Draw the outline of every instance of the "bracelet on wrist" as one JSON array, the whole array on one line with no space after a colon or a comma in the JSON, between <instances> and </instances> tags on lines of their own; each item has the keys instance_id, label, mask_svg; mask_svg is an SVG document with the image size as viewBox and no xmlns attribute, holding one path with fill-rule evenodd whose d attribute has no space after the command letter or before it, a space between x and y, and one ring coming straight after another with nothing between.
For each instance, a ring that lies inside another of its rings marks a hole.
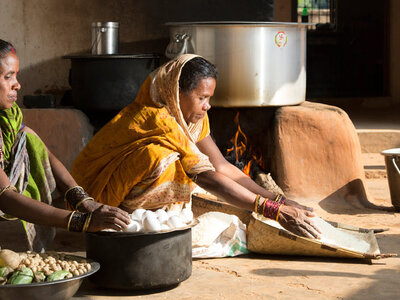
<instances>
[{"instance_id":1,"label":"bracelet on wrist","mask_svg":"<svg viewBox=\"0 0 400 300\"><path fill-rule=\"evenodd\" d=\"M83 232L87 232L92 218L92 214L94 213L90 212L86 218L83 228Z\"/></svg>"},{"instance_id":2,"label":"bracelet on wrist","mask_svg":"<svg viewBox=\"0 0 400 300\"><path fill-rule=\"evenodd\" d=\"M73 232L83 232L87 230L89 226L91 219L92 214L90 213L84 213L76 211L72 211L69 217L69 218L67 226L67 230Z\"/></svg>"},{"instance_id":3,"label":"bracelet on wrist","mask_svg":"<svg viewBox=\"0 0 400 300\"><path fill-rule=\"evenodd\" d=\"M85 197L76 204L75 209L77 210L81 204L85 201L94 201L94 198L92 197Z\"/></svg>"},{"instance_id":4,"label":"bracelet on wrist","mask_svg":"<svg viewBox=\"0 0 400 300\"><path fill-rule=\"evenodd\" d=\"M284 204L280 204L278 210L275 221L279 222L278 221L278 220L281 208Z\"/></svg>"},{"instance_id":5,"label":"bracelet on wrist","mask_svg":"<svg viewBox=\"0 0 400 300\"><path fill-rule=\"evenodd\" d=\"M260 202L261 196L258 194L257 193L254 203L255 207L254 211L257 213L261 213L260 210Z\"/></svg>"},{"instance_id":6,"label":"bracelet on wrist","mask_svg":"<svg viewBox=\"0 0 400 300\"><path fill-rule=\"evenodd\" d=\"M11 185L8 185L8 186L1 188L0 189L0 197L5 191L10 190L11 190L15 192L18 192L16 187Z\"/></svg>"},{"instance_id":7,"label":"bracelet on wrist","mask_svg":"<svg viewBox=\"0 0 400 300\"><path fill-rule=\"evenodd\" d=\"M264 217L269 218L275 220L277 220L279 215L280 209L283 204L280 204L274 201L270 200L265 200L263 204L263 213L262 213Z\"/></svg>"},{"instance_id":8,"label":"bracelet on wrist","mask_svg":"<svg viewBox=\"0 0 400 300\"><path fill-rule=\"evenodd\" d=\"M274 200L274 202L281 204L285 204L286 198L281 194L277 194L277 195Z\"/></svg>"},{"instance_id":9,"label":"bracelet on wrist","mask_svg":"<svg viewBox=\"0 0 400 300\"><path fill-rule=\"evenodd\" d=\"M78 186L74 186L66 191L65 193L64 200L69 203L74 210L76 210L84 201L89 200L95 200L87 194L82 187Z\"/></svg>"}]
</instances>

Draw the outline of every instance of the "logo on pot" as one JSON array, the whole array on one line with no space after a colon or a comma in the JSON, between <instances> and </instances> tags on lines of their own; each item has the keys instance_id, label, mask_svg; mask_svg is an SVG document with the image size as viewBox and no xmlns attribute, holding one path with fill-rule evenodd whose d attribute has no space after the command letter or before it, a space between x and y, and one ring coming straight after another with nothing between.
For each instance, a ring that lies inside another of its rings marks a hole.
<instances>
[{"instance_id":1,"label":"logo on pot","mask_svg":"<svg viewBox=\"0 0 400 300\"><path fill-rule=\"evenodd\" d=\"M287 42L287 34L283 31L279 31L275 36L275 44L279 47L277 48L282 48L286 46Z\"/></svg>"}]
</instances>

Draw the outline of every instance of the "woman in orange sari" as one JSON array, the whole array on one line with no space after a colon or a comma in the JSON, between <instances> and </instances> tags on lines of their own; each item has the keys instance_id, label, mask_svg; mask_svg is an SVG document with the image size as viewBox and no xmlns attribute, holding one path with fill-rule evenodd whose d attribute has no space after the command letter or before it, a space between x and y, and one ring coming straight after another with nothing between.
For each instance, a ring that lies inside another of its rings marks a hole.
<instances>
[{"instance_id":1,"label":"woman in orange sari","mask_svg":"<svg viewBox=\"0 0 400 300\"><path fill-rule=\"evenodd\" d=\"M267 217L275 219L286 229L303 236L318 237L318 232L310 218L314 215L304 207L280 195L276 195L259 186L236 167L227 162L211 138L207 112L211 108L209 101L213 94L216 86L217 72L215 66L199 56L186 54L167 63L149 75L143 84L134 102L126 107L97 133L78 156L72 168L72 175L98 202L119 207L129 212L139 208L150 209L165 208L170 209L175 206L190 202L191 194L196 184L217 196L238 207L258 212Z\"/></svg>"}]
</instances>

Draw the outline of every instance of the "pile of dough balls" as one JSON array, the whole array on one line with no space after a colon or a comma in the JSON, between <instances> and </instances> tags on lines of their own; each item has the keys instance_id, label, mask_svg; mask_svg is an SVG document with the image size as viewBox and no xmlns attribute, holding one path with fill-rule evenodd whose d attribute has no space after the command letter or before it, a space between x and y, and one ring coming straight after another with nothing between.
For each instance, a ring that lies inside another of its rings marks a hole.
<instances>
[{"instance_id":1,"label":"pile of dough balls","mask_svg":"<svg viewBox=\"0 0 400 300\"><path fill-rule=\"evenodd\" d=\"M130 214L131 221L127 228L123 231L128 232L153 232L164 231L174 229L182 228L186 226L192 221L193 217L192 211L188 208L184 208L181 212L173 211L167 211L160 209L154 211L142 209L137 209Z\"/></svg>"}]
</instances>

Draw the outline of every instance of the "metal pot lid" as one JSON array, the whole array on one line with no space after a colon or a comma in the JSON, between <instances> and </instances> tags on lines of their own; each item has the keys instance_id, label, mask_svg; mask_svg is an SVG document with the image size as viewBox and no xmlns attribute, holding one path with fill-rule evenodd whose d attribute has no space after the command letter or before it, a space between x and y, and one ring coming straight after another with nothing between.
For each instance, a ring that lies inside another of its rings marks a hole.
<instances>
[{"instance_id":1,"label":"metal pot lid","mask_svg":"<svg viewBox=\"0 0 400 300\"><path fill-rule=\"evenodd\" d=\"M260 26L277 27L281 26L302 27L306 27L310 25L312 25L315 23L308 23L286 22L264 22L242 21L214 21L210 22L206 21L201 21L203 22L168 22L163 25L168 26Z\"/></svg>"},{"instance_id":2,"label":"metal pot lid","mask_svg":"<svg viewBox=\"0 0 400 300\"><path fill-rule=\"evenodd\" d=\"M93 27L100 27L115 28L119 28L119 23L117 22L94 22L90 25Z\"/></svg>"}]
</instances>

